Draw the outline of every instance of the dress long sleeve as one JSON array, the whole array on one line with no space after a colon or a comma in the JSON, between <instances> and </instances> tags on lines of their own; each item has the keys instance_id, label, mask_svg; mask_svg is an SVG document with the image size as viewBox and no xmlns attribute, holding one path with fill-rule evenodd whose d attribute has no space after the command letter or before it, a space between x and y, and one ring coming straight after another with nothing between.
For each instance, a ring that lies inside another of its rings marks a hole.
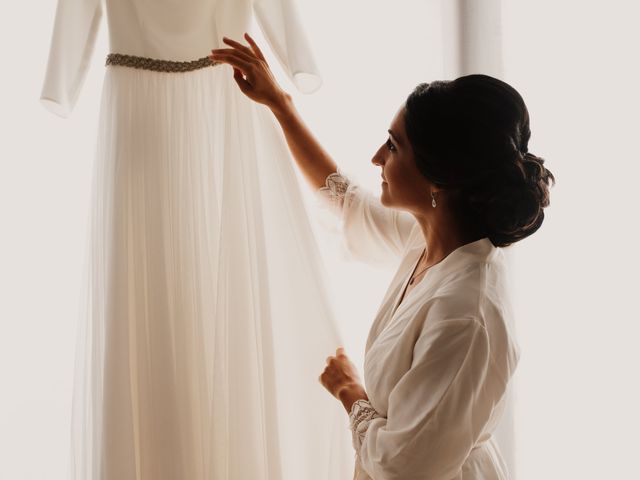
<instances>
[{"instance_id":1,"label":"dress long sleeve","mask_svg":"<svg viewBox=\"0 0 640 480\"><path fill-rule=\"evenodd\" d=\"M449 480L457 477L465 460L476 443L495 406L503 396L506 384L493 369L488 333L482 323L473 317L439 321L423 330L415 345L412 365L390 393L387 415L383 417L369 414L364 423L360 422L358 435L354 434L354 445L363 469L375 480L415 480L427 478L431 480Z\"/></svg>"},{"instance_id":2,"label":"dress long sleeve","mask_svg":"<svg viewBox=\"0 0 640 480\"><path fill-rule=\"evenodd\" d=\"M102 6L100 0L58 0L46 74L40 98L43 105L52 112L63 117L68 117L73 109L87 73L102 15Z\"/></svg>"},{"instance_id":3,"label":"dress long sleeve","mask_svg":"<svg viewBox=\"0 0 640 480\"><path fill-rule=\"evenodd\" d=\"M302 26L294 0L254 0L253 6L256 19L268 43L285 72L301 93L311 93L317 90L323 83L306 35Z\"/></svg>"},{"instance_id":4,"label":"dress long sleeve","mask_svg":"<svg viewBox=\"0 0 640 480\"><path fill-rule=\"evenodd\" d=\"M398 260L403 253L412 231L416 224L416 220L409 213L385 207L373 194L350 180L342 173L338 171L328 176L326 180L326 186L317 191L321 199L329 199L335 213L340 217L344 244L351 257L372 264L382 264Z\"/></svg>"}]
</instances>

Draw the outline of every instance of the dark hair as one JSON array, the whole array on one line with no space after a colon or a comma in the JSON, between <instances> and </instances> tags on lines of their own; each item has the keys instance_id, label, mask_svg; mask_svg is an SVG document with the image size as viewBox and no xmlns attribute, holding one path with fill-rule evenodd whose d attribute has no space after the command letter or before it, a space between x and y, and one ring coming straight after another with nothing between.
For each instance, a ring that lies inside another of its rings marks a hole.
<instances>
[{"instance_id":1,"label":"dark hair","mask_svg":"<svg viewBox=\"0 0 640 480\"><path fill-rule=\"evenodd\" d=\"M461 77L452 81L437 81L419 84L408 97L405 104L405 123L408 138L414 151L418 168L426 178L451 193L465 226L490 239L495 246L507 246L532 234L541 226L544 218L544 208L549 205L549 182L555 180L551 172L544 167L544 160L528 152L528 144L530 136L529 115L523 99L515 89L503 81L486 75L475 74Z\"/></svg>"}]
</instances>

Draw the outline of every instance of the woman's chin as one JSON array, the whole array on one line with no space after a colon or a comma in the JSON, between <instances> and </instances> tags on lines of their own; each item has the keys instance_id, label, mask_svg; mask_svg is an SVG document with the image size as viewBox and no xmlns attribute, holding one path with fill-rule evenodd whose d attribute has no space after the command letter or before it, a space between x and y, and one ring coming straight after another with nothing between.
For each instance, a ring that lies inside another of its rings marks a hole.
<instances>
[{"instance_id":1,"label":"woman's chin","mask_svg":"<svg viewBox=\"0 0 640 480\"><path fill-rule=\"evenodd\" d=\"M381 204L385 206L389 206L389 202L388 185L385 181L382 184L382 189L380 199Z\"/></svg>"}]
</instances>

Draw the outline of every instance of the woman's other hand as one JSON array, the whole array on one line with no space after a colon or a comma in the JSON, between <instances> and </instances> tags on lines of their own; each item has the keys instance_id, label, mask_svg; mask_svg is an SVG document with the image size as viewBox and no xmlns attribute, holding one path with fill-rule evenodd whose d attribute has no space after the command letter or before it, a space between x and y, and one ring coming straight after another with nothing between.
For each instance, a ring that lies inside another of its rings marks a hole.
<instances>
[{"instance_id":1,"label":"woman's other hand","mask_svg":"<svg viewBox=\"0 0 640 480\"><path fill-rule=\"evenodd\" d=\"M246 32L244 36L250 46L249 47L223 36L223 42L233 48L213 49L210 57L212 61L226 63L232 66L234 70L234 78L241 91L252 100L265 105L275 111L285 100L288 95L278 84L262 52L253 39Z\"/></svg>"},{"instance_id":2,"label":"woman's other hand","mask_svg":"<svg viewBox=\"0 0 640 480\"><path fill-rule=\"evenodd\" d=\"M324 371L319 378L323 386L334 396L342 402L347 412L350 412L352 406L355 401L361 399L368 400L368 397L360 381L355 365L349 359L341 346L336 351L336 355L327 358L327 365Z\"/></svg>"}]
</instances>

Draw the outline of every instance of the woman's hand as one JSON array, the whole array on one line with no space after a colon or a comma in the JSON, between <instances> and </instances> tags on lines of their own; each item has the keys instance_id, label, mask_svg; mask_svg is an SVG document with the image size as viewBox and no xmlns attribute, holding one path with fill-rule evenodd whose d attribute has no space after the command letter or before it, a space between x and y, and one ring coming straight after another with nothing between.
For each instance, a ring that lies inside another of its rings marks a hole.
<instances>
[{"instance_id":1,"label":"woman's hand","mask_svg":"<svg viewBox=\"0 0 640 480\"><path fill-rule=\"evenodd\" d=\"M331 356L327 358L327 365L324 371L319 378L320 382L330 393L341 401L348 413L352 406L355 401L361 399L368 400L368 397L361 383L355 366L344 353L344 349L341 347L336 350L336 356Z\"/></svg>"},{"instance_id":2,"label":"woman's hand","mask_svg":"<svg viewBox=\"0 0 640 480\"><path fill-rule=\"evenodd\" d=\"M242 92L251 99L267 106L272 112L279 123L285 136L287 143L296 162L312 187L318 189L324 186L327 177L338 170L336 164L320 144L298 114L291 96L279 87L262 53L251 37L245 33L245 39L250 43L250 48L225 37L224 42L232 47L228 49L214 49L210 57L212 61L227 63L233 67L235 80Z\"/></svg>"},{"instance_id":3,"label":"woman's hand","mask_svg":"<svg viewBox=\"0 0 640 480\"><path fill-rule=\"evenodd\" d=\"M240 89L244 94L253 100L275 110L285 101L288 94L282 90L276 81L261 51L253 39L246 32L244 36L250 45L250 48L224 36L222 41L233 48L219 49L213 49L210 57L212 61L226 63L232 66L234 70L234 78Z\"/></svg>"}]
</instances>

